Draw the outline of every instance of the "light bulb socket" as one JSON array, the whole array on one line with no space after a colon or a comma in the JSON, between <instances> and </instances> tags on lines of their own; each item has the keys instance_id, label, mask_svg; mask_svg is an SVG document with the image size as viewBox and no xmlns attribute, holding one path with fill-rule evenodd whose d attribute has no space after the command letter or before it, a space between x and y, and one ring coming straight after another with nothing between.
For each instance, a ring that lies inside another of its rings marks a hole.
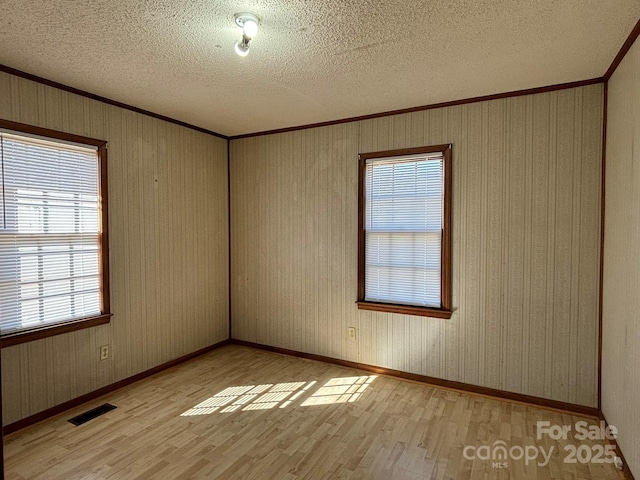
<instances>
[{"instance_id":1,"label":"light bulb socket","mask_svg":"<svg viewBox=\"0 0 640 480\"><path fill-rule=\"evenodd\" d=\"M243 35L243 39L241 41L237 41L234 46L235 51L239 56L244 57L248 55L249 51L249 43L247 38Z\"/></svg>"}]
</instances>

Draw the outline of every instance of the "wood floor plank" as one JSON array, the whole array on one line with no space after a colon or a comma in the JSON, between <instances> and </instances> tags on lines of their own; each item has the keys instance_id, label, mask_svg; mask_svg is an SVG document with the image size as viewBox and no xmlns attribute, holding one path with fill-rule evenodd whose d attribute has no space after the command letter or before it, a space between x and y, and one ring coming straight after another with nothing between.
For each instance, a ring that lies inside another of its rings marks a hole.
<instances>
[{"instance_id":1,"label":"wood floor plank","mask_svg":"<svg viewBox=\"0 0 640 480\"><path fill-rule=\"evenodd\" d=\"M553 440L547 436L537 440L536 422L573 426L585 418L534 407L440 388L333 365L230 345L117 391L58 416L5 437L6 479L89 479L144 480L148 479L335 480L413 480L548 479L612 480L623 478L611 464L564 463L568 445L605 445L602 441ZM502 441L507 446L554 448L548 464L544 465L509 458L504 466L483 458L465 459L465 447L491 447ZM77 427L65 420L107 401L119 408Z\"/></svg>"}]
</instances>

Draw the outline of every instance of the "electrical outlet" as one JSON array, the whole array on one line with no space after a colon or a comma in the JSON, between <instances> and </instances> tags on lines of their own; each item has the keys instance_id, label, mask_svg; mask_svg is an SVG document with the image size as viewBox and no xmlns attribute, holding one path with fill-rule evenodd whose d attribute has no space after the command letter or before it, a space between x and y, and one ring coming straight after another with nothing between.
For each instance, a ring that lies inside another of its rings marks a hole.
<instances>
[{"instance_id":1,"label":"electrical outlet","mask_svg":"<svg viewBox=\"0 0 640 480\"><path fill-rule=\"evenodd\" d=\"M348 336L350 340L356 340L356 328L354 327L348 327Z\"/></svg>"},{"instance_id":2,"label":"electrical outlet","mask_svg":"<svg viewBox=\"0 0 640 480\"><path fill-rule=\"evenodd\" d=\"M109 345L105 345L100 347L100 361L105 360L109 358Z\"/></svg>"}]
</instances>

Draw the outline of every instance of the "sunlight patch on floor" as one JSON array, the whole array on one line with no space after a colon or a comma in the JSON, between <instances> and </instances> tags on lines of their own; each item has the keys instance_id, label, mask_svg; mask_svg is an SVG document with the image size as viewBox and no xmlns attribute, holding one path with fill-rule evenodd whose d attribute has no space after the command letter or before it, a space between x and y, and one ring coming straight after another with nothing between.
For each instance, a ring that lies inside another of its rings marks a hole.
<instances>
[{"instance_id":1,"label":"sunlight patch on floor","mask_svg":"<svg viewBox=\"0 0 640 480\"><path fill-rule=\"evenodd\" d=\"M322 405L355 402L373 381L377 377L374 375L366 376L335 378L327 382L302 403L301 406Z\"/></svg>"},{"instance_id":2,"label":"sunlight patch on floor","mask_svg":"<svg viewBox=\"0 0 640 480\"><path fill-rule=\"evenodd\" d=\"M278 407L285 408L289 406L304 395L309 393L317 381L295 382L228 387L181 414L181 416L195 416L211 414L215 412L224 413L229 413L237 411L245 411L266 410ZM333 378L320 387L301 403L300 406L322 405L355 402L376 377L375 375L365 376Z\"/></svg>"}]
</instances>

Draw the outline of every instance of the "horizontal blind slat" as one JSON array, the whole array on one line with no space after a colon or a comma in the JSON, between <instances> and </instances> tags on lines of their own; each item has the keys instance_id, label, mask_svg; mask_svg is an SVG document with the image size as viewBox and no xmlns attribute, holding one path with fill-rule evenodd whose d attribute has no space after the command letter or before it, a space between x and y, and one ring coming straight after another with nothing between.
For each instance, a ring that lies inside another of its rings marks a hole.
<instances>
[{"instance_id":1,"label":"horizontal blind slat","mask_svg":"<svg viewBox=\"0 0 640 480\"><path fill-rule=\"evenodd\" d=\"M0 231L0 330L3 334L73 319L100 315L98 164L95 149L4 133L0 133L4 182L2 186L4 195L4 229Z\"/></svg>"},{"instance_id":2,"label":"horizontal blind slat","mask_svg":"<svg viewBox=\"0 0 640 480\"><path fill-rule=\"evenodd\" d=\"M405 157L378 158L366 160L365 176L365 300L423 306L441 307L441 269L443 190L443 153L435 153Z\"/></svg>"}]
</instances>

